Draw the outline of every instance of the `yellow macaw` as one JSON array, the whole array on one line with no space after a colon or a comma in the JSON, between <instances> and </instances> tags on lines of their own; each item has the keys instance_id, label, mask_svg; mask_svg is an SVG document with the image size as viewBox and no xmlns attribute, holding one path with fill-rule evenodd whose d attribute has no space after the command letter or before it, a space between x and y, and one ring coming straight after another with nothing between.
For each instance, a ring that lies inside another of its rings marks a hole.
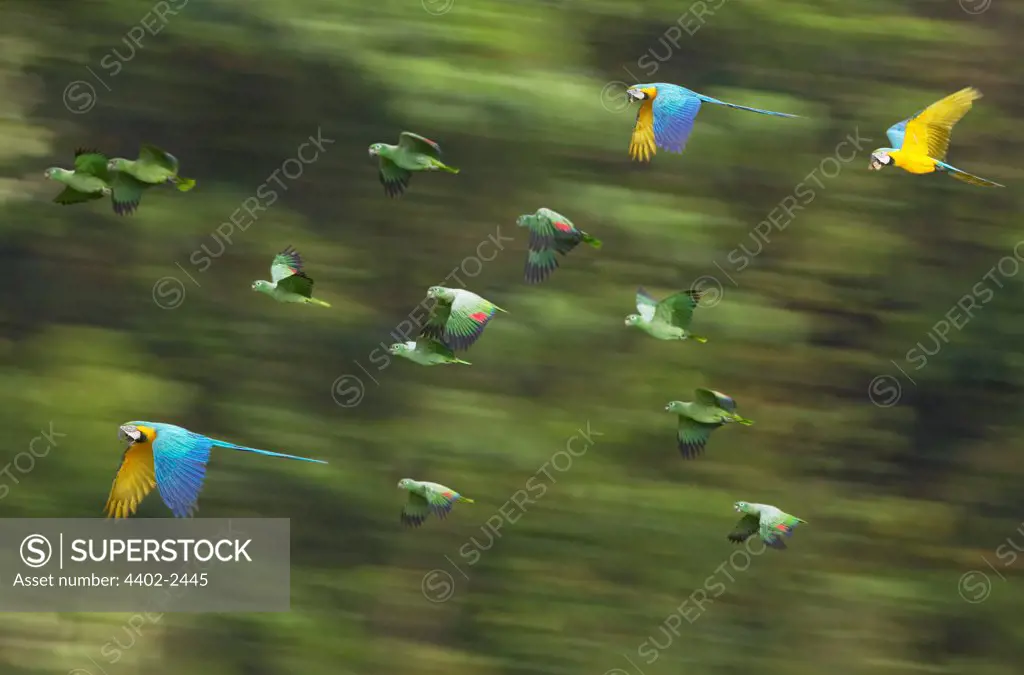
<instances>
[{"instance_id":1,"label":"yellow macaw","mask_svg":"<svg viewBox=\"0 0 1024 675\"><path fill-rule=\"evenodd\" d=\"M953 126L971 109L973 101L982 97L981 93L972 87L967 87L938 101L915 115L894 125L887 130L887 136L893 147L876 149L872 154L869 169L878 171L884 166L896 166L912 174L947 173L957 179L970 184L987 187L1005 187L999 184L963 171L945 162Z\"/></svg>"}]
</instances>

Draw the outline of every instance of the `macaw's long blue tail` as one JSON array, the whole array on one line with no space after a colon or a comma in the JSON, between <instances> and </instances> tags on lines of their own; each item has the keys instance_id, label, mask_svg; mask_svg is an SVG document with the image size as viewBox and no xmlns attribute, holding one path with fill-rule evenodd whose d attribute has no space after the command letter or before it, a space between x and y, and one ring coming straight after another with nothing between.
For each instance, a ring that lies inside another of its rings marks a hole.
<instances>
[{"instance_id":1,"label":"macaw's long blue tail","mask_svg":"<svg viewBox=\"0 0 1024 675\"><path fill-rule=\"evenodd\" d=\"M736 109L748 111L766 115L790 118L797 118L801 116L791 114L771 111L744 106L730 103L702 95L698 95L702 101L725 106Z\"/></svg>"},{"instance_id":2,"label":"macaw's long blue tail","mask_svg":"<svg viewBox=\"0 0 1024 675\"><path fill-rule=\"evenodd\" d=\"M262 455L315 463L328 464L328 462L321 460L307 458L293 455L262 450L252 448L233 444L227 442L210 439L213 445L217 447L222 447Z\"/></svg>"},{"instance_id":3,"label":"macaw's long blue tail","mask_svg":"<svg viewBox=\"0 0 1024 675\"><path fill-rule=\"evenodd\" d=\"M963 171L944 162L936 161L937 166L942 170L948 173L953 177L963 182L974 185L985 187L1006 187L1000 184Z\"/></svg>"}]
</instances>

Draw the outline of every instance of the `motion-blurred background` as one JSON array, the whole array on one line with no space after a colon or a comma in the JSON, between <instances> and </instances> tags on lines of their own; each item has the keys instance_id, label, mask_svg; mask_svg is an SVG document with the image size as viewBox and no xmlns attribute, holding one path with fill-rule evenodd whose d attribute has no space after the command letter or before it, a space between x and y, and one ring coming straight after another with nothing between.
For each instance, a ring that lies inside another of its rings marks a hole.
<instances>
[{"instance_id":1,"label":"motion-blurred background","mask_svg":"<svg viewBox=\"0 0 1024 675\"><path fill-rule=\"evenodd\" d=\"M292 518L292 613L257 615L166 615L141 624L129 614L8 614L0 631L2 675L229 675L426 673L620 675L1018 674L1024 657L1018 548L1024 549L1020 396L1024 383L1020 197L1024 5L1014 0L627 2L604 0L166 0L4 1L0 8L0 201L5 288L1 296L3 517L99 517L120 458L117 424L138 419L175 423L229 441L330 460L327 468L215 450L197 516ZM69 166L79 145L130 158L145 141L175 153L196 190L150 189L135 217L116 217L107 201L64 207L50 202L62 187L42 178L47 166ZM458 280L504 308L460 366L429 368L386 360L382 351L432 283L460 287ZM968 84L986 95L954 130L949 162L1009 187L987 191L943 177L866 170L889 126ZM803 115L790 121L705 105L685 155L660 152L649 166L631 162L626 152L636 109L622 102L622 83L675 82L732 102ZM580 248L539 288L522 283L526 238L514 219L545 205L605 242L602 251ZM727 391L756 426L718 430L700 460L682 461L666 401L690 398L696 385ZM461 174L417 174L403 199L386 199L366 147L407 129L435 139ZM692 327L708 344L659 342L622 325L640 284L659 297L696 283L709 291ZM737 499L776 505L809 521L782 554L753 545L741 556L727 540ZM249 289L289 243L300 251L327 309L279 304ZM477 500L415 531L400 529L398 479L407 476L446 484ZM170 516L154 493L137 517Z\"/></svg>"}]
</instances>

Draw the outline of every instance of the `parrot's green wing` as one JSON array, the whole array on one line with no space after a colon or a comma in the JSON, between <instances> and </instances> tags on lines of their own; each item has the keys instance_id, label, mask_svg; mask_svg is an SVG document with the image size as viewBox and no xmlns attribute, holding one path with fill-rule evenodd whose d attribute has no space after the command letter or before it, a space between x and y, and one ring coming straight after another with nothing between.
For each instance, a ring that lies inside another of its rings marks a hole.
<instances>
[{"instance_id":1,"label":"parrot's green wing","mask_svg":"<svg viewBox=\"0 0 1024 675\"><path fill-rule=\"evenodd\" d=\"M379 175L380 181L389 197L396 197L402 194L408 187L411 176L411 172L404 169L385 157L380 156L379 161Z\"/></svg>"},{"instance_id":2,"label":"parrot's green wing","mask_svg":"<svg viewBox=\"0 0 1024 675\"><path fill-rule=\"evenodd\" d=\"M160 167L172 173L177 173L179 166L177 158L157 147L149 144L145 144L141 146L138 161L140 164Z\"/></svg>"},{"instance_id":3,"label":"parrot's green wing","mask_svg":"<svg viewBox=\"0 0 1024 675\"><path fill-rule=\"evenodd\" d=\"M758 532L760 526L758 516L751 514L746 514L738 521L733 530L728 536L728 540L738 543L744 542L751 536Z\"/></svg>"},{"instance_id":4,"label":"parrot's green wing","mask_svg":"<svg viewBox=\"0 0 1024 675\"><path fill-rule=\"evenodd\" d=\"M467 291L460 291L451 306L450 313L443 336L443 342L454 350L464 350L478 340L486 326L499 310L495 305L475 294Z\"/></svg>"},{"instance_id":5,"label":"parrot's green wing","mask_svg":"<svg viewBox=\"0 0 1024 675\"><path fill-rule=\"evenodd\" d=\"M444 344L436 339L428 338L421 338L416 341L416 350L426 354L435 354L449 358L454 358L454 352Z\"/></svg>"},{"instance_id":6,"label":"parrot's green wing","mask_svg":"<svg viewBox=\"0 0 1024 675\"><path fill-rule=\"evenodd\" d=\"M437 341L444 344L444 337L445 329L451 313L451 305L440 299L437 299L431 309L430 314L426 322L422 327L419 336Z\"/></svg>"},{"instance_id":7,"label":"parrot's green wing","mask_svg":"<svg viewBox=\"0 0 1024 675\"><path fill-rule=\"evenodd\" d=\"M118 215L124 215L132 213L137 209L143 193L148 186L125 172L113 172L111 183L113 208Z\"/></svg>"},{"instance_id":8,"label":"parrot's green wing","mask_svg":"<svg viewBox=\"0 0 1024 675\"><path fill-rule=\"evenodd\" d=\"M798 524L805 521L783 512L779 512L769 517L763 518L760 523L760 535L767 546L784 551L787 547L783 539L793 536L793 531Z\"/></svg>"},{"instance_id":9,"label":"parrot's green wing","mask_svg":"<svg viewBox=\"0 0 1024 675\"><path fill-rule=\"evenodd\" d=\"M101 179L108 183L112 180L107 166L109 159L104 155L95 150L89 149L79 149L75 151L74 170L77 173L88 174Z\"/></svg>"},{"instance_id":10,"label":"parrot's green wing","mask_svg":"<svg viewBox=\"0 0 1024 675\"><path fill-rule=\"evenodd\" d=\"M538 251L543 250L551 246L555 238L555 228L554 221L544 214L542 208L536 214L525 216L529 231L529 250L534 251Z\"/></svg>"},{"instance_id":11,"label":"parrot's green wing","mask_svg":"<svg viewBox=\"0 0 1024 675\"><path fill-rule=\"evenodd\" d=\"M458 494L454 491L444 486L437 486L440 488L444 488L443 491L437 491L429 488L426 492L426 499L431 510L438 518L443 519L449 514L452 509L455 502L458 498Z\"/></svg>"},{"instance_id":12,"label":"parrot's green wing","mask_svg":"<svg viewBox=\"0 0 1024 675\"><path fill-rule=\"evenodd\" d=\"M293 293L311 299L314 281L303 272L299 272L290 276L285 277L277 283L277 288L287 292Z\"/></svg>"},{"instance_id":13,"label":"parrot's green wing","mask_svg":"<svg viewBox=\"0 0 1024 675\"><path fill-rule=\"evenodd\" d=\"M441 160L441 150L439 145L433 141L417 134L406 131L400 133L398 147L407 152L422 154Z\"/></svg>"},{"instance_id":14,"label":"parrot's green wing","mask_svg":"<svg viewBox=\"0 0 1024 675\"><path fill-rule=\"evenodd\" d=\"M697 388L695 393L696 395L696 402L707 407L718 408L731 412L735 412L737 406L735 401L730 397L720 392L704 388Z\"/></svg>"},{"instance_id":15,"label":"parrot's green wing","mask_svg":"<svg viewBox=\"0 0 1024 675\"><path fill-rule=\"evenodd\" d=\"M559 267L555 248L543 248L538 250L534 250L531 243L531 247L528 253L524 273L525 280L529 283L540 283L550 276L553 271Z\"/></svg>"},{"instance_id":16,"label":"parrot's green wing","mask_svg":"<svg viewBox=\"0 0 1024 675\"><path fill-rule=\"evenodd\" d=\"M659 303L640 286L636 293L636 307L641 317L649 323L654 317Z\"/></svg>"},{"instance_id":17,"label":"parrot's green wing","mask_svg":"<svg viewBox=\"0 0 1024 675\"><path fill-rule=\"evenodd\" d=\"M721 425L717 424L707 424L696 421L680 414L677 435L679 448L684 458L689 459L695 458L702 452L711 433Z\"/></svg>"},{"instance_id":18,"label":"parrot's green wing","mask_svg":"<svg viewBox=\"0 0 1024 675\"><path fill-rule=\"evenodd\" d=\"M688 328L692 318L693 311L700 299L701 291L687 290L667 297L657 304L654 319L684 329Z\"/></svg>"},{"instance_id":19,"label":"parrot's green wing","mask_svg":"<svg viewBox=\"0 0 1024 675\"><path fill-rule=\"evenodd\" d=\"M100 199L104 196L100 193L87 193L78 191L68 186L54 198L53 202L63 205L70 205Z\"/></svg>"},{"instance_id":20,"label":"parrot's green wing","mask_svg":"<svg viewBox=\"0 0 1024 675\"><path fill-rule=\"evenodd\" d=\"M413 492L409 492L408 502L403 506L400 516L401 523L408 526L417 527L421 525L428 517L431 510L427 501L424 497Z\"/></svg>"},{"instance_id":21,"label":"parrot's green wing","mask_svg":"<svg viewBox=\"0 0 1024 675\"><path fill-rule=\"evenodd\" d=\"M293 247L289 246L274 257L271 267L272 282L277 283L290 276L303 272L303 263L300 255Z\"/></svg>"}]
</instances>

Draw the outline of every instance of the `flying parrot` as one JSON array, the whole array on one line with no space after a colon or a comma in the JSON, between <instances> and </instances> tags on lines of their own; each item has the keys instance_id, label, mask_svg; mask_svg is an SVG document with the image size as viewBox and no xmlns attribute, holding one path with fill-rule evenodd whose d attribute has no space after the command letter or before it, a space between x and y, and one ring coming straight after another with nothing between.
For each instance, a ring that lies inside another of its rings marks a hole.
<instances>
[{"instance_id":1,"label":"flying parrot","mask_svg":"<svg viewBox=\"0 0 1024 675\"><path fill-rule=\"evenodd\" d=\"M678 447L685 459L695 458L703 451L711 433L725 424L734 422L747 426L753 425L753 421L744 418L736 413L736 402L730 397L720 392L699 387L695 391L695 402L672 401L665 406L665 410L679 416L677 433Z\"/></svg>"},{"instance_id":2,"label":"flying parrot","mask_svg":"<svg viewBox=\"0 0 1024 675\"><path fill-rule=\"evenodd\" d=\"M70 205L103 198L112 194L111 176L107 168L107 157L95 150L87 149L79 149L75 151L74 170L69 170L57 167L48 168L44 173L45 177L63 184L65 189L54 198L54 202L63 205Z\"/></svg>"},{"instance_id":3,"label":"flying parrot","mask_svg":"<svg viewBox=\"0 0 1024 675\"><path fill-rule=\"evenodd\" d=\"M432 338L420 337L418 340L392 344L389 348L390 353L410 360L420 365L429 366L441 364L459 364L472 365L468 362L457 358L452 350L442 343Z\"/></svg>"},{"instance_id":4,"label":"flying parrot","mask_svg":"<svg viewBox=\"0 0 1024 675\"><path fill-rule=\"evenodd\" d=\"M706 96L674 84L655 83L633 85L626 91L627 101L641 101L630 143L629 152L632 160L649 161L656 153L656 148L676 153L682 153L692 132L695 119L703 102L715 104L766 115L793 118L800 116L737 105Z\"/></svg>"},{"instance_id":5,"label":"flying parrot","mask_svg":"<svg viewBox=\"0 0 1024 675\"><path fill-rule=\"evenodd\" d=\"M152 145L142 145L137 159L114 158L109 161L107 167L110 172L117 172L117 180L113 186L114 211L122 215L134 212L138 207L144 191L150 187L167 183L175 184L178 190L184 192L191 190L196 184L195 180L178 177L179 162L174 156Z\"/></svg>"},{"instance_id":6,"label":"flying parrot","mask_svg":"<svg viewBox=\"0 0 1024 675\"><path fill-rule=\"evenodd\" d=\"M303 270L303 262L298 252L290 246L275 256L271 268L272 281L258 280L252 283L251 288L256 291L270 296L279 302L312 304L326 307L330 307L329 303L312 297L312 293L314 282Z\"/></svg>"},{"instance_id":7,"label":"flying parrot","mask_svg":"<svg viewBox=\"0 0 1024 675\"><path fill-rule=\"evenodd\" d=\"M657 301L641 287L636 292L636 306L639 313L626 316L625 326L633 326L660 340L683 340L692 339L702 343L708 342L706 338L691 334L688 329L692 320L693 311L697 306L703 294L701 290L689 290L677 293Z\"/></svg>"},{"instance_id":8,"label":"flying parrot","mask_svg":"<svg viewBox=\"0 0 1024 675\"><path fill-rule=\"evenodd\" d=\"M767 546L779 550L788 549L783 539L791 536L798 524L808 522L784 512L773 506L739 501L734 504L735 511L745 514L738 522L728 537L731 542L740 543L757 534Z\"/></svg>"},{"instance_id":9,"label":"flying parrot","mask_svg":"<svg viewBox=\"0 0 1024 675\"><path fill-rule=\"evenodd\" d=\"M411 132L403 131L400 135L398 145L375 143L369 147L369 157L379 157L379 177L387 195L391 197L396 197L402 194L408 186L412 172L440 170L458 175L459 169L448 166L441 161L441 148L436 142Z\"/></svg>"},{"instance_id":10,"label":"flying parrot","mask_svg":"<svg viewBox=\"0 0 1024 675\"><path fill-rule=\"evenodd\" d=\"M408 502L403 506L400 516L400 522L406 526L419 527L432 513L443 520L447 516L456 502L473 503L474 501L441 484L404 478L398 484L398 488L408 491Z\"/></svg>"},{"instance_id":11,"label":"flying parrot","mask_svg":"<svg viewBox=\"0 0 1024 675\"><path fill-rule=\"evenodd\" d=\"M478 340L489 321L499 312L506 311L473 293L463 289L454 289L438 286L431 286L427 292L427 297L435 300L429 319L420 332L420 336L438 340L451 349L457 351L465 351Z\"/></svg>"},{"instance_id":12,"label":"flying parrot","mask_svg":"<svg viewBox=\"0 0 1024 675\"><path fill-rule=\"evenodd\" d=\"M944 98L912 116L894 125L887 130L887 136L893 147L876 149L872 152L869 170L880 170L884 166L896 166L912 174L946 173L965 183L986 187L1005 187L999 184L963 171L945 162L953 126L962 119L971 108L974 101L983 96L979 91L970 86Z\"/></svg>"},{"instance_id":13,"label":"flying parrot","mask_svg":"<svg viewBox=\"0 0 1024 675\"><path fill-rule=\"evenodd\" d=\"M525 267L525 280L529 283L540 283L549 277L553 271L560 266L556 253L564 257L581 242L598 249L603 245L601 241L576 228L568 218L547 208L540 208L533 214L520 215L516 226L529 228L528 256Z\"/></svg>"},{"instance_id":14,"label":"flying parrot","mask_svg":"<svg viewBox=\"0 0 1024 675\"><path fill-rule=\"evenodd\" d=\"M124 518L134 514L144 497L157 487L162 499L176 517L188 517L198 510L197 504L212 447L220 447L270 456L324 464L325 461L245 447L206 437L174 425L133 420L119 427L119 440L128 443L112 486L105 510L107 517Z\"/></svg>"}]
</instances>

